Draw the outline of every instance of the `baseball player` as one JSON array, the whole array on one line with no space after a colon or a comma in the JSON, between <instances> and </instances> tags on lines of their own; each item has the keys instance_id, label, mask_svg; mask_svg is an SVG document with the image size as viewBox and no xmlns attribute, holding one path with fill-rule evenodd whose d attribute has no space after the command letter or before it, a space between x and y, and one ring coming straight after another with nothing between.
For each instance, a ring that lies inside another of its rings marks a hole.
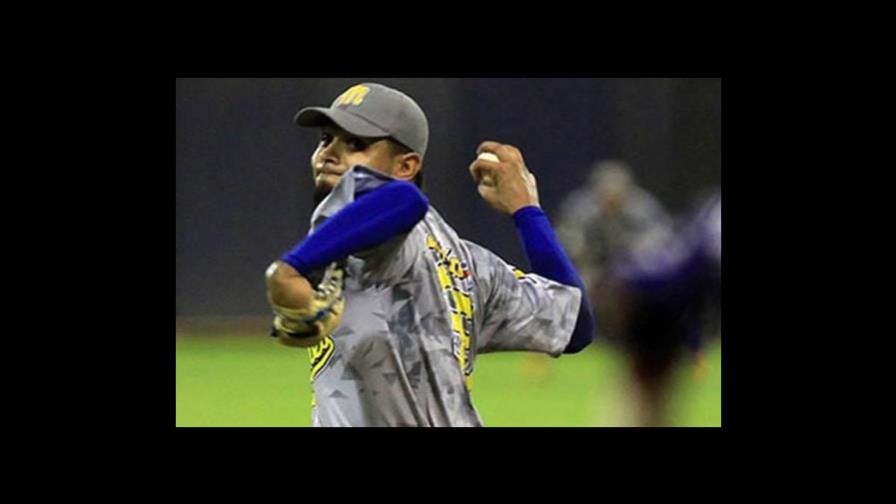
<instances>
[{"instance_id":1,"label":"baseball player","mask_svg":"<svg viewBox=\"0 0 896 504\"><path fill-rule=\"evenodd\" d=\"M612 260L624 255L636 241L648 239L656 240L672 233L673 221L661 204L655 197L637 183L628 164L617 160L604 160L594 164L591 171L589 184L571 193L559 213L557 235L576 266L594 304L593 308L602 322L602 335L605 341L619 342L615 301L611 286L607 280L606 269Z\"/></svg>"},{"instance_id":2,"label":"baseball player","mask_svg":"<svg viewBox=\"0 0 896 504\"><path fill-rule=\"evenodd\" d=\"M311 158L316 203L309 234L268 268L266 275L267 294L274 313L272 333L284 345L308 349L311 363L312 426L479 426L483 424L470 398L477 354L500 351L534 351L556 356L580 351L592 341L596 326L581 280L565 254L539 204L536 181L516 147L491 141L481 143L469 170L482 198L498 211L512 217L532 269L526 274L480 245L461 238L430 204L420 188L429 132L424 111L405 93L376 83L362 83L345 90L329 107L306 107L294 117L299 126L320 128L320 142Z\"/></svg>"},{"instance_id":3,"label":"baseball player","mask_svg":"<svg viewBox=\"0 0 896 504\"><path fill-rule=\"evenodd\" d=\"M620 327L631 353L638 394L642 425L655 426L666 424L666 399L669 392L672 367L683 348L688 347L697 359L698 370L705 366L700 350L701 340L720 329L721 306L721 193L712 195L680 229L659 239L646 236L636 242L627 254L612 262L608 273L619 289Z\"/></svg>"}]
</instances>

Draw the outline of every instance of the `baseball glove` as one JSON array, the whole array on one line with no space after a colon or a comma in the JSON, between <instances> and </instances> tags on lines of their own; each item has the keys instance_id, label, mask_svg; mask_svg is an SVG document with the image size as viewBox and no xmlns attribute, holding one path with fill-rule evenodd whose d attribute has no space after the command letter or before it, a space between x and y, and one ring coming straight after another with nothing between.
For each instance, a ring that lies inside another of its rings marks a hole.
<instances>
[{"instance_id":1,"label":"baseball glove","mask_svg":"<svg viewBox=\"0 0 896 504\"><path fill-rule=\"evenodd\" d=\"M303 309L294 309L277 306L273 306L274 317L271 335L275 337L288 336L291 345L303 347L310 347L315 345L333 332L338 326L341 320L345 302L343 294L343 269L335 262L328 266L324 272L323 277L315 289L314 295L310 307Z\"/></svg>"}]
</instances>

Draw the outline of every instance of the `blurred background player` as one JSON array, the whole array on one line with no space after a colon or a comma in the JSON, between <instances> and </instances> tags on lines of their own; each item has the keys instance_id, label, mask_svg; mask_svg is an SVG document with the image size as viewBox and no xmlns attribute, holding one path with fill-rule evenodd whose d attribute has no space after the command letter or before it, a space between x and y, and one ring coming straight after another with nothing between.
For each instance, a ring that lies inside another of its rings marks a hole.
<instances>
[{"instance_id":1,"label":"blurred background player","mask_svg":"<svg viewBox=\"0 0 896 504\"><path fill-rule=\"evenodd\" d=\"M678 219L666 211L661 202L637 183L630 167L623 160L605 160L593 164L586 186L570 193L561 208L557 228L559 238L575 263L587 288L600 324L600 338L622 352L630 374L630 380L618 386L626 411L613 412L611 423L651 426L668 425L667 402L675 384L672 377L684 349L690 351L693 376L698 378L708 370L700 352L701 341L718 333L720 317L721 200L718 194L691 216ZM550 361L532 355L523 362L523 374L531 379L544 379L550 369Z\"/></svg>"},{"instance_id":2,"label":"blurred background player","mask_svg":"<svg viewBox=\"0 0 896 504\"><path fill-rule=\"evenodd\" d=\"M589 176L589 183L583 188L571 193L561 208L558 224L558 236L579 270L601 322L601 336L611 341L618 341L615 300L606 281L605 270L610 261L626 253L633 243L648 236L657 237L670 233L672 225L670 217L659 201L645 189L637 184L630 168L624 161L607 160L594 163Z\"/></svg>"},{"instance_id":3,"label":"blurred background player","mask_svg":"<svg viewBox=\"0 0 896 504\"><path fill-rule=\"evenodd\" d=\"M630 168L623 160L603 160L592 164L586 185L570 193L561 205L556 234L573 261L589 293L593 309L600 323L600 340L620 344L619 325L619 311L612 283L607 281L605 270L611 261L625 254L634 242L645 237L658 237L669 234L672 228L671 219L660 202L645 189L637 184ZM532 355L523 361L523 374L531 379L542 379L549 371L551 361Z\"/></svg>"},{"instance_id":4,"label":"blurred background player","mask_svg":"<svg viewBox=\"0 0 896 504\"><path fill-rule=\"evenodd\" d=\"M641 235L624 255L617 256L608 267L607 276L615 303L617 329L630 357L634 381L638 423L645 426L661 426L670 424L667 415L669 393L674 385L671 381L673 367L685 349L691 350L697 375L705 371L700 352L702 341L720 335L721 305L721 195L717 193L711 197L688 219L672 233Z\"/></svg>"}]
</instances>

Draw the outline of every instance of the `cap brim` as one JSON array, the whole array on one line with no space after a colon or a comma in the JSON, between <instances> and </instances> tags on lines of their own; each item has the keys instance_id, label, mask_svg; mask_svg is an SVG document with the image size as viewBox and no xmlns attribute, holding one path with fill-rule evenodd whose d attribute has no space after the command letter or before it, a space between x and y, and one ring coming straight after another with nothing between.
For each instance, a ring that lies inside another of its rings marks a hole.
<instances>
[{"instance_id":1,"label":"cap brim","mask_svg":"<svg viewBox=\"0 0 896 504\"><path fill-rule=\"evenodd\" d=\"M388 132L358 117L339 109L333 109L321 107L307 107L300 110L296 115L294 119L299 126L308 127L318 127L333 123L352 134L364 137L382 137L389 136Z\"/></svg>"}]
</instances>

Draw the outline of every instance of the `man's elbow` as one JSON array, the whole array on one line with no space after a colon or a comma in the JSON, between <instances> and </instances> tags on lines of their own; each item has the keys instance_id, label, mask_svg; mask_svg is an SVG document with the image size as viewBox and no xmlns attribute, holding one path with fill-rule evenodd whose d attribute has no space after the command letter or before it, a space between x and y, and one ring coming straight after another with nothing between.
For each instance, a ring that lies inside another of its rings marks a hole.
<instances>
[{"instance_id":1,"label":"man's elbow","mask_svg":"<svg viewBox=\"0 0 896 504\"><path fill-rule=\"evenodd\" d=\"M268 300L273 304L278 304L282 301L281 297L285 289L285 279L280 267L282 263L279 261L275 261L265 270L265 283Z\"/></svg>"},{"instance_id":2,"label":"man's elbow","mask_svg":"<svg viewBox=\"0 0 896 504\"><path fill-rule=\"evenodd\" d=\"M576 325L569 343L564 351L564 354L574 354L579 352L585 348L595 340L596 325L590 309L583 307L577 319Z\"/></svg>"},{"instance_id":3,"label":"man's elbow","mask_svg":"<svg viewBox=\"0 0 896 504\"><path fill-rule=\"evenodd\" d=\"M313 291L307 280L303 277L290 265L281 261L274 261L265 272L265 279L267 295L269 302L274 305L291 308L299 308L310 302Z\"/></svg>"},{"instance_id":4,"label":"man's elbow","mask_svg":"<svg viewBox=\"0 0 896 504\"><path fill-rule=\"evenodd\" d=\"M578 341L574 341L570 343L564 351L564 354L574 354L578 353L587 347L593 340L593 336L589 334L589 336Z\"/></svg>"}]
</instances>

